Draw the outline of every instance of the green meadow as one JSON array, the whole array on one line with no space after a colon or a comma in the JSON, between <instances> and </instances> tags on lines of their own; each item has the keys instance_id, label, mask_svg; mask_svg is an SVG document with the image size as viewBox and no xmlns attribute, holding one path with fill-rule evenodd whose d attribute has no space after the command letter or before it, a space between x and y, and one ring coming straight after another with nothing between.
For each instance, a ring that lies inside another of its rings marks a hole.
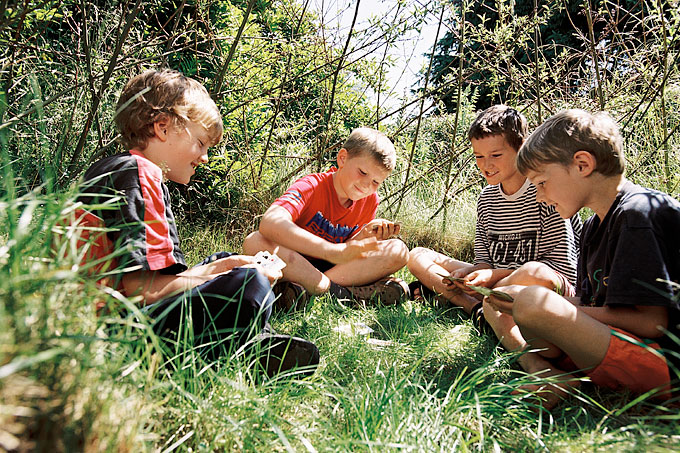
<instances>
[{"instance_id":1,"label":"green meadow","mask_svg":"<svg viewBox=\"0 0 680 453\"><path fill-rule=\"evenodd\" d=\"M330 296L317 297L302 311L276 313L270 321L276 331L313 340L321 351L321 364L313 376L301 379L294 374L265 379L254 356L231 350L216 362L205 361L187 342L168 352L135 302L88 279L76 246L60 222L77 208L78 179L94 160L122 151L113 122L114 106L125 80L144 69L165 66L179 70L205 84L224 115L225 136L189 186L170 186L182 243L189 265L218 250L239 251L245 235L257 228L260 216L296 177L330 167L341 142L355 126L379 127L393 139L398 151L398 166L381 188L379 215L402 222L401 237L409 247L426 246L466 261L472 259L477 197L482 188L465 133L477 110L498 101L519 107L533 127L561 108L572 107L609 111L620 122L626 143L627 177L635 182L680 196L680 12L672 1L589 1L585 2L469 1L378 2L386 11L341 26L330 19L341 10L349 17L372 7L370 2L326 2L322 8L306 0L118 1L50 1L0 2L0 451L127 452L320 451L677 451L680 440L678 399L660 405L648 397L598 389L586 381L552 412L542 410L533 394L516 390L537 379L520 371L516 352L504 351L492 333L478 329L460 309L433 301L406 301L396 306L350 307ZM425 22L441 30L405 93L397 93L391 71L408 58L395 52L416 47ZM97 316L94 304L104 300L113 310ZM404 269L396 275L410 282L414 278Z\"/></svg>"}]
</instances>

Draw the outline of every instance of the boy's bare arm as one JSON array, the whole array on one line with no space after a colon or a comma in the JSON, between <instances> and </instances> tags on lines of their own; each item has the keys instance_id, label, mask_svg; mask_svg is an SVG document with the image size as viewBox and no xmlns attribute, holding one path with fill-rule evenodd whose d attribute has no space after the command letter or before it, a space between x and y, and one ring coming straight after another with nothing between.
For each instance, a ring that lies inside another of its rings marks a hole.
<instances>
[{"instance_id":1,"label":"boy's bare arm","mask_svg":"<svg viewBox=\"0 0 680 453\"><path fill-rule=\"evenodd\" d=\"M663 306L634 306L600 307L578 306L578 308L591 317L605 324L622 329L643 338L656 338L664 334L658 327L668 328L668 309Z\"/></svg>"},{"instance_id":2,"label":"boy's bare arm","mask_svg":"<svg viewBox=\"0 0 680 453\"><path fill-rule=\"evenodd\" d=\"M377 249L377 241L374 237L360 240L353 239L344 243L333 243L315 235L297 226L292 220L291 214L283 207L276 205L271 205L265 213L260 224L259 231L264 237L275 243L305 255L323 259L336 264L346 262L363 256L367 253Z\"/></svg>"},{"instance_id":3,"label":"boy's bare arm","mask_svg":"<svg viewBox=\"0 0 680 453\"><path fill-rule=\"evenodd\" d=\"M155 271L138 271L125 274L122 279L124 290L130 296L142 296L142 305L150 304L183 292L188 291L219 276L227 273L236 267L245 267L254 268L267 277L272 283L283 276L281 271L263 268L256 264L252 256L234 255L205 265L196 266L176 275L165 275Z\"/></svg>"}]
</instances>

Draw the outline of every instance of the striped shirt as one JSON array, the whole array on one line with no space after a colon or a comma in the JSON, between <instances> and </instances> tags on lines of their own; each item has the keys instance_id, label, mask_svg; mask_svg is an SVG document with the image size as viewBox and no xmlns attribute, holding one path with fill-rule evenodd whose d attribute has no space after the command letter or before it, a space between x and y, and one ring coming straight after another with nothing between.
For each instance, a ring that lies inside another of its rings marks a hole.
<instances>
[{"instance_id":1,"label":"striped shirt","mask_svg":"<svg viewBox=\"0 0 680 453\"><path fill-rule=\"evenodd\" d=\"M513 195L505 195L499 185L488 186L483 189L477 204L477 221L475 239L475 264L485 263L495 268L516 269L526 262L537 261L545 264L565 277L575 285L578 256L578 245L582 224L577 214L569 220L561 218L554 208L536 201L536 189L527 179L522 187Z\"/></svg>"}]
</instances>

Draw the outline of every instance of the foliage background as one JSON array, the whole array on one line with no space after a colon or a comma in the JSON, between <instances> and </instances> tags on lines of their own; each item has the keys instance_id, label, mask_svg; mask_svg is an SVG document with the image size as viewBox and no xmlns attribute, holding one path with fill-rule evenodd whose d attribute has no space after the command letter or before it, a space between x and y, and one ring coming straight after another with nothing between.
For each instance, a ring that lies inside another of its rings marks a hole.
<instances>
[{"instance_id":1,"label":"foliage background","mask_svg":"<svg viewBox=\"0 0 680 453\"><path fill-rule=\"evenodd\" d=\"M226 135L190 186L172 186L176 209L193 261L216 248L236 249L272 200L297 176L329 167L341 142L355 126L370 125L384 130L398 146L398 167L381 189L381 215L404 222L403 240L470 259L476 197L483 184L471 159L465 132L477 109L498 101L519 107L533 126L566 106L609 111L620 123L625 136L629 179L679 196L680 175L679 3L669 0L500 1L391 1L386 14L343 28L332 26L327 11L345 11L351 17L371 2L328 2L321 11L311 0L119 1L0 1L0 148L3 174L0 190L0 339L0 447L13 451L56 446L57 450L220 449L252 450L274 445L273 449L394 449L513 448L526 449L607 444L663 447L678 434L666 425L652 423L644 410L674 421L678 413L653 406L628 415L635 400L582 395L593 414L566 410L557 418L566 430L557 429L553 417L536 419L510 396L506 381L516 372L490 339L477 341L465 319L434 306L348 312L323 299L310 313L279 317L278 327L316 340L329 359L316 382L254 387L236 359L208 372L199 362L159 365L151 336L142 326L129 326L118 336L111 336L94 314L91 301L103 295L79 279L75 261L54 260L50 247L59 217L69 210L78 176L96 159L121 151L113 124L113 107L125 80L147 68L170 66L205 83L223 113ZM390 52L432 17L438 24L438 42L409 94L395 93L386 71L402 63ZM332 333L333 327L346 322L368 322L380 337L407 346L387 355Z\"/></svg>"}]
</instances>

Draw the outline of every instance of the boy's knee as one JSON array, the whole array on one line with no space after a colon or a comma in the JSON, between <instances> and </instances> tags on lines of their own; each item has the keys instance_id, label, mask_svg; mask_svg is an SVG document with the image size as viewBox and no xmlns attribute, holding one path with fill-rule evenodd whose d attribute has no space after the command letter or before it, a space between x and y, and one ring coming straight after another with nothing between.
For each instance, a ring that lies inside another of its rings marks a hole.
<instances>
[{"instance_id":1,"label":"boy's knee","mask_svg":"<svg viewBox=\"0 0 680 453\"><path fill-rule=\"evenodd\" d=\"M551 295L556 294L543 286L530 286L520 291L513 303L512 316L517 324L526 326L531 325L537 322L545 322L549 304L548 301Z\"/></svg>"},{"instance_id":2,"label":"boy's knee","mask_svg":"<svg viewBox=\"0 0 680 453\"><path fill-rule=\"evenodd\" d=\"M525 263L517 269L516 273L517 272L523 275L534 276L540 274L543 269L545 265L539 262L534 261L530 261Z\"/></svg>"},{"instance_id":3,"label":"boy's knee","mask_svg":"<svg viewBox=\"0 0 680 453\"><path fill-rule=\"evenodd\" d=\"M235 268L230 272L216 278L219 279L224 279L234 297L241 304L241 310L249 312L252 317L265 315L265 322L274 300L269 280L261 273L251 268Z\"/></svg>"},{"instance_id":4,"label":"boy's knee","mask_svg":"<svg viewBox=\"0 0 680 453\"><path fill-rule=\"evenodd\" d=\"M254 254L263 249L265 239L260 232L256 230L245 237L243 244L243 249L244 253L250 255Z\"/></svg>"},{"instance_id":5,"label":"boy's knee","mask_svg":"<svg viewBox=\"0 0 680 453\"><path fill-rule=\"evenodd\" d=\"M389 259L394 266L399 266L399 268L403 267L408 263L409 259L409 250L405 243L399 239L391 239L384 241L383 252L385 256Z\"/></svg>"},{"instance_id":6,"label":"boy's knee","mask_svg":"<svg viewBox=\"0 0 680 453\"><path fill-rule=\"evenodd\" d=\"M421 259L421 258L426 256L429 254L430 250L426 248L422 247L414 247L409 253L409 262Z\"/></svg>"},{"instance_id":7,"label":"boy's knee","mask_svg":"<svg viewBox=\"0 0 680 453\"><path fill-rule=\"evenodd\" d=\"M515 276L512 283L527 285L539 285L551 288L554 287L555 282L553 281L555 273L550 267L543 263L532 261L524 264L514 271Z\"/></svg>"}]
</instances>

